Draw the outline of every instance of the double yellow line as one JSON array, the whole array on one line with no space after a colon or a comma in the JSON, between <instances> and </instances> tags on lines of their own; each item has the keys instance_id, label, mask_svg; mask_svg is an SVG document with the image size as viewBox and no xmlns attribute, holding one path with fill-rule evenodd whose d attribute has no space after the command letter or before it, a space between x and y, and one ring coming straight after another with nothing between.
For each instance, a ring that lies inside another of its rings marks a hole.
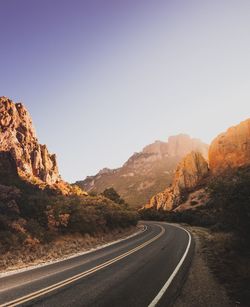
<instances>
[{"instance_id":1,"label":"double yellow line","mask_svg":"<svg viewBox=\"0 0 250 307\"><path fill-rule=\"evenodd\" d=\"M19 298L0 305L2 307L7 307L17 306L49 293L56 290L61 288L78 280L82 278L92 274L118 261L132 254L150 244L156 240L160 237L165 233L165 229L160 225L157 225L161 228L161 232L157 235L151 239L131 250L123 254L105 262L104 263L97 266L84 272L78 274L72 277L66 279L60 282L54 284L50 286L21 297Z\"/></svg>"}]
</instances>

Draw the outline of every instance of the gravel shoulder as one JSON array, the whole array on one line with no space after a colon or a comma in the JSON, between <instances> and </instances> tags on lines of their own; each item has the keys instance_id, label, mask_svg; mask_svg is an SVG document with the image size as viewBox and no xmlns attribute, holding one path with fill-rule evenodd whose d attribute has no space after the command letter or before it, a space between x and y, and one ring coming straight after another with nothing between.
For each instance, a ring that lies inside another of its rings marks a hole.
<instances>
[{"instance_id":1,"label":"gravel shoulder","mask_svg":"<svg viewBox=\"0 0 250 307\"><path fill-rule=\"evenodd\" d=\"M229 299L225 290L223 286L217 281L215 277L210 270L207 264L204 256L204 252L202 246L202 239L205 234L206 230L196 227L186 227L192 234L195 241L195 250L191 266L188 273L186 281L181 291L181 292L174 305L174 307L217 307L228 307L235 306Z\"/></svg>"}]
</instances>

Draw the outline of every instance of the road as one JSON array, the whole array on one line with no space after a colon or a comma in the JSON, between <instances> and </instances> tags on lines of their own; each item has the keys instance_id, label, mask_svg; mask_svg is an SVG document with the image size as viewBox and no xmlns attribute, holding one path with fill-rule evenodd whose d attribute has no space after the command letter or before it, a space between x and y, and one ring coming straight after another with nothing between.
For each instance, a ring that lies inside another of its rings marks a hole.
<instances>
[{"instance_id":1,"label":"road","mask_svg":"<svg viewBox=\"0 0 250 307\"><path fill-rule=\"evenodd\" d=\"M75 306L102 306L113 307L170 306L174 301L184 281L192 257L193 247L193 241L189 233L181 228L161 222L144 222L144 231L135 236L87 254L79 256L56 263L0 278L0 306Z\"/></svg>"}]
</instances>

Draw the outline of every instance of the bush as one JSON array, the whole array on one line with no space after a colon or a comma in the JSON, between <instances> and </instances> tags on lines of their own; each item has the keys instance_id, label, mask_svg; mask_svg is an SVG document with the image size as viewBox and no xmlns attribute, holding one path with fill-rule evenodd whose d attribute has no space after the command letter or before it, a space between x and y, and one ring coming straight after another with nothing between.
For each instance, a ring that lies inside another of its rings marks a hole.
<instances>
[{"instance_id":1,"label":"bush","mask_svg":"<svg viewBox=\"0 0 250 307\"><path fill-rule=\"evenodd\" d=\"M125 203L125 202L116 191L115 189L111 187L112 188L108 188L103 191L101 195L102 195L107 198L113 201L114 203L124 205Z\"/></svg>"},{"instance_id":2,"label":"bush","mask_svg":"<svg viewBox=\"0 0 250 307\"><path fill-rule=\"evenodd\" d=\"M216 214L218 223L222 224L226 230L234 231L236 233L242 238L250 243L250 239L248 235L250 227L250 171L249 167L244 169L240 169L236 171L233 171L223 176L216 178L210 183L209 188L212 200L212 205L216 210Z\"/></svg>"},{"instance_id":3,"label":"bush","mask_svg":"<svg viewBox=\"0 0 250 307\"><path fill-rule=\"evenodd\" d=\"M29 236L43 243L52 241L59 234L75 233L90 234L105 232L115 228L122 228L137 224L138 218L138 214L127 206L115 193L111 193L119 204L103 196L69 196L57 195L48 190L40 190L31 186L31 189L26 187L21 189L22 193L15 201L17 208L9 210L8 204L0 199L0 246L5 249L9 246L17 246L25 240L20 238ZM23 224L19 226L19 220L23 220ZM11 227L14 223L17 227Z\"/></svg>"}]
</instances>

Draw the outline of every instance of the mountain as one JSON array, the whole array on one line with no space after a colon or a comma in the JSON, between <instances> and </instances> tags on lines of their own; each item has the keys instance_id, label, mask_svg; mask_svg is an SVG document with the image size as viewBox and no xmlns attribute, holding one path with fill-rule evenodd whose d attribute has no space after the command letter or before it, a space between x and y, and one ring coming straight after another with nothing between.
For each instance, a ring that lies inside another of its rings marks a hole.
<instances>
[{"instance_id":1,"label":"mountain","mask_svg":"<svg viewBox=\"0 0 250 307\"><path fill-rule=\"evenodd\" d=\"M65 194L72 193L74 189L68 184L62 180L59 174L56 158L55 154L50 154L46 145L39 144L33 125L31 117L24 105L20 103L15 103L6 97L0 97L0 153L8 153L15 163L19 177L26 181L36 185L42 188L49 187ZM0 159L4 157L4 161L6 161L6 155L1 155ZM79 188L77 193L81 193Z\"/></svg>"},{"instance_id":2,"label":"mountain","mask_svg":"<svg viewBox=\"0 0 250 307\"><path fill-rule=\"evenodd\" d=\"M205 157L207 157L208 151L208 146L199 140L184 134L169 137L168 142L157 141L145 147L141 152L133 154L122 167L115 169L110 169L106 168L102 170L94 176L88 176L85 180L76 182L81 188L88 192L94 192L99 193L103 192L106 188L113 187L122 197L127 202L133 206L138 207L146 203L151 196L161 191L172 182L175 169L178 163L185 155L191 151L198 151Z\"/></svg>"},{"instance_id":3,"label":"mountain","mask_svg":"<svg viewBox=\"0 0 250 307\"><path fill-rule=\"evenodd\" d=\"M114 233L120 234L121 230L137 224L139 214L124 204L119 196L110 191L104 195L92 197L78 187L69 184L60 178L55 155L50 154L46 146L39 144L29 113L21 103L15 103L6 97L0 97L0 271L12 267L19 267L34 262L39 263L59 256L58 249L61 255L78 252L80 247L72 244L80 235L82 242L86 242L86 235L98 237L102 243L106 235L110 239ZM55 254L50 252L51 246L55 248ZM57 242L61 242L59 248Z\"/></svg>"},{"instance_id":4,"label":"mountain","mask_svg":"<svg viewBox=\"0 0 250 307\"><path fill-rule=\"evenodd\" d=\"M181 211L190 208L193 203L193 208L203 203L206 198L207 200L207 194L204 189L205 178L210 177L210 180L217 176L225 173L233 169L237 169L241 167L246 167L250 165L250 118L236 126L230 128L225 132L216 137L212 142L209 148L209 157L208 162L204 159L200 153L193 152L187 155L178 165L176 169L172 185L163 192L157 194L150 199L149 203L144 206L143 209L153 208L158 210L161 209L168 211Z\"/></svg>"}]
</instances>

